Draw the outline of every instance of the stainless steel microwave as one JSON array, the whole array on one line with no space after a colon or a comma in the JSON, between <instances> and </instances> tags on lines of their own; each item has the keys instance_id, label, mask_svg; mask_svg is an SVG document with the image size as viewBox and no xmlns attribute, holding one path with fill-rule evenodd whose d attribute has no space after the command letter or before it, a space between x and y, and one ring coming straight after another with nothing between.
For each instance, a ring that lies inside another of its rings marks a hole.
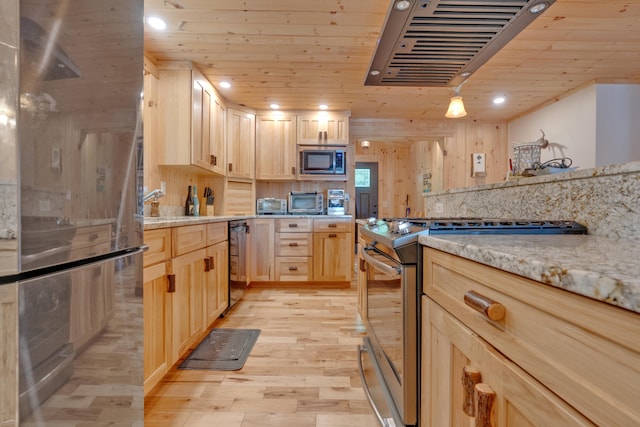
<instances>
[{"instance_id":1,"label":"stainless steel microwave","mask_svg":"<svg viewBox=\"0 0 640 427\"><path fill-rule=\"evenodd\" d=\"M346 147L342 146L299 146L299 172L303 175L346 175Z\"/></svg>"}]
</instances>

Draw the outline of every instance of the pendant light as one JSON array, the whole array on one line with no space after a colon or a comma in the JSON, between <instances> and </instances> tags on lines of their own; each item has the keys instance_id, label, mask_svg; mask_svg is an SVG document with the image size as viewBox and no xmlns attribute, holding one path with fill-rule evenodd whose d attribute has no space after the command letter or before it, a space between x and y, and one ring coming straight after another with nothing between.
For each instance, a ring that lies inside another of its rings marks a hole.
<instances>
[{"instance_id":1,"label":"pendant light","mask_svg":"<svg viewBox=\"0 0 640 427\"><path fill-rule=\"evenodd\" d=\"M460 88L464 82L455 88L453 97L451 97L450 103L447 111L444 117L451 118L459 118L463 117L467 115L460 92Z\"/></svg>"}]
</instances>

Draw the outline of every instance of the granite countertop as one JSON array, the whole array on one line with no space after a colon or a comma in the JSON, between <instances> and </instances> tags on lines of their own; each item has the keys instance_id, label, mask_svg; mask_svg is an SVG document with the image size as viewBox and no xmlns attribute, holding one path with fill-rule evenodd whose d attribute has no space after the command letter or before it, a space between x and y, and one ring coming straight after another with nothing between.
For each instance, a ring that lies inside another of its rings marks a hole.
<instances>
[{"instance_id":1,"label":"granite countertop","mask_svg":"<svg viewBox=\"0 0 640 427\"><path fill-rule=\"evenodd\" d=\"M147 217L144 218L144 230L149 230L189 225L212 223L255 218L270 218L274 219L283 218L316 218L320 219L331 218L344 218L351 219L352 215L246 215L242 216L209 216L189 217L185 216Z\"/></svg>"},{"instance_id":2,"label":"granite countertop","mask_svg":"<svg viewBox=\"0 0 640 427\"><path fill-rule=\"evenodd\" d=\"M427 246L509 272L551 285L581 295L640 313L640 246L637 240L608 238L603 236L583 235L564 235L560 236L538 235L441 235L437 236L420 236L420 243Z\"/></svg>"}]
</instances>

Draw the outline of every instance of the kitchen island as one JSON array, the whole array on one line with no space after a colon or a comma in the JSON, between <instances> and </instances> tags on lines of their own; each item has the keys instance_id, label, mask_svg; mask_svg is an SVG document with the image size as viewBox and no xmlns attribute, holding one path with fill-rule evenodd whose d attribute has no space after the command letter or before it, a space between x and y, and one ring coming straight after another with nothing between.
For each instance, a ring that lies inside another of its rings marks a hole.
<instances>
[{"instance_id":1,"label":"kitchen island","mask_svg":"<svg viewBox=\"0 0 640 427\"><path fill-rule=\"evenodd\" d=\"M422 390L421 426L455 426L488 413L495 418L495 426L524 425L621 425L640 425L640 411L636 405L640 398L640 264L640 251L636 240L615 239L592 235L548 236L515 235L420 236L424 259L423 279Z\"/></svg>"}]
</instances>

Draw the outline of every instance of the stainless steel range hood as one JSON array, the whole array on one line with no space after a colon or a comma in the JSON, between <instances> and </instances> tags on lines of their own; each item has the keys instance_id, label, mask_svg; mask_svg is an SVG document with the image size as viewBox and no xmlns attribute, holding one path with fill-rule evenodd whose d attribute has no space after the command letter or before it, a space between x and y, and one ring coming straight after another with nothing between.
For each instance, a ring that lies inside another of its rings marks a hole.
<instances>
[{"instance_id":1,"label":"stainless steel range hood","mask_svg":"<svg viewBox=\"0 0 640 427\"><path fill-rule=\"evenodd\" d=\"M394 86L423 86L442 87L459 85L519 33L556 0L393 0L391 5L365 81L365 85Z\"/></svg>"},{"instance_id":2,"label":"stainless steel range hood","mask_svg":"<svg viewBox=\"0 0 640 427\"><path fill-rule=\"evenodd\" d=\"M38 79L45 80L54 80L80 77L80 71L78 67L69 57L66 53L39 24L26 17L21 17L20 22L20 36L21 44L20 48L21 62L21 67L28 67L30 74L35 75Z\"/></svg>"}]
</instances>

